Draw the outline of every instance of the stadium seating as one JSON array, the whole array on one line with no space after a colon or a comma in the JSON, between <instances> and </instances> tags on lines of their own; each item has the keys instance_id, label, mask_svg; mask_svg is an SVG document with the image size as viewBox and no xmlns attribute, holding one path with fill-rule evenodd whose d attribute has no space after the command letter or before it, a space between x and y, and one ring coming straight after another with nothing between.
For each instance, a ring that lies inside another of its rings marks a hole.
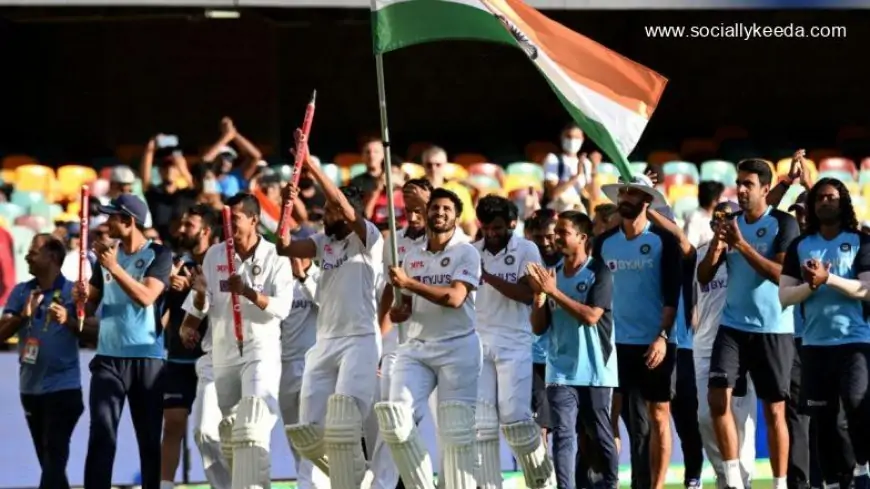
<instances>
[{"instance_id":1,"label":"stadium seating","mask_svg":"<svg viewBox=\"0 0 870 489\"><path fill-rule=\"evenodd\" d=\"M36 233L35 231L29 228L17 225L13 225L8 229L13 241L13 246L16 277L16 282L21 282L27 280L30 275L28 269L28 265L25 259L27 253L31 242Z\"/></svg>"},{"instance_id":2,"label":"stadium seating","mask_svg":"<svg viewBox=\"0 0 870 489\"><path fill-rule=\"evenodd\" d=\"M488 192L499 190L502 186L500 180L489 175L479 174L471 174L466 182L473 188Z\"/></svg>"},{"instance_id":3,"label":"stadium seating","mask_svg":"<svg viewBox=\"0 0 870 489\"><path fill-rule=\"evenodd\" d=\"M691 178L692 182L697 184L700 180L699 170L696 164L684 161L670 161L662 164L662 172L665 177L672 175L682 175Z\"/></svg>"},{"instance_id":4,"label":"stadium seating","mask_svg":"<svg viewBox=\"0 0 870 489\"><path fill-rule=\"evenodd\" d=\"M482 163L478 163L471 165L467 168L469 175L484 175L493 178L499 182L503 181L505 176L505 171L501 166L491 163L484 162Z\"/></svg>"},{"instance_id":5,"label":"stadium seating","mask_svg":"<svg viewBox=\"0 0 870 489\"><path fill-rule=\"evenodd\" d=\"M855 164L851 159L838 157L828 157L819 161L818 166L818 172L835 171L840 171L847 172L855 176L857 175L857 168Z\"/></svg>"},{"instance_id":6,"label":"stadium seating","mask_svg":"<svg viewBox=\"0 0 870 489\"><path fill-rule=\"evenodd\" d=\"M367 168L365 164L361 163L356 163L349 167L349 179L352 179L357 176L367 172Z\"/></svg>"},{"instance_id":7,"label":"stadium seating","mask_svg":"<svg viewBox=\"0 0 870 489\"><path fill-rule=\"evenodd\" d=\"M527 162L515 162L508 165L506 169L506 175L530 175L540 180L544 179L544 168L539 164Z\"/></svg>"},{"instance_id":8,"label":"stadium seating","mask_svg":"<svg viewBox=\"0 0 870 489\"><path fill-rule=\"evenodd\" d=\"M635 175L641 175L646 171L647 167L647 162L643 161L635 161L630 163L631 173Z\"/></svg>"},{"instance_id":9,"label":"stadium seating","mask_svg":"<svg viewBox=\"0 0 870 489\"><path fill-rule=\"evenodd\" d=\"M701 164L700 171L700 181L717 181L728 187L736 187L737 172L736 167L732 162L721 160L709 160Z\"/></svg>"},{"instance_id":10,"label":"stadium seating","mask_svg":"<svg viewBox=\"0 0 870 489\"><path fill-rule=\"evenodd\" d=\"M15 187L17 191L27 191L38 192L44 195L46 200L51 200L56 183L56 178L54 170L49 167L37 164L25 164L15 167Z\"/></svg>"},{"instance_id":11,"label":"stadium seating","mask_svg":"<svg viewBox=\"0 0 870 489\"><path fill-rule=\"evenodd\" d=\"M459 181L463 181L468 178L468 171L460 165L451 162L446 164L444 168L444 178L448 180Z\"/></svg>"},{"instance_id":12,"label":"stadium seating","mask_svg":"<svg viewBox=\"0 0 870 489\"><path fill-rule=\"evenodd\" d=\"M32 157L25 155L21 155L16 154L5 156L0 163L0 165L3 169L14 170L21 166L28 165L39 165L38 161Z\"/></svg>"},{"instance_id":13,"label":"stadium seating","mask_svg":"<svg viewBox=\"0 0 870 489\"><path fill-rule=\"evenodd\" d=\"M402 170L408 177L412 179L417 178L421 178L425 176L425 169L422 165L415 163L410 162L406 162L402 164Z\"/></svg>"},{"instance_id":14,"label":"stadium seating","mask_svg":"<svg viewBox=\"0 0 870 489\"><path fill-rule=\"evenodd\" d=\"M335 184L340 186L344 184L344 176L341 168L333 163L322 163L320 168L325 175Z\"/></svg>"}]
</instances>

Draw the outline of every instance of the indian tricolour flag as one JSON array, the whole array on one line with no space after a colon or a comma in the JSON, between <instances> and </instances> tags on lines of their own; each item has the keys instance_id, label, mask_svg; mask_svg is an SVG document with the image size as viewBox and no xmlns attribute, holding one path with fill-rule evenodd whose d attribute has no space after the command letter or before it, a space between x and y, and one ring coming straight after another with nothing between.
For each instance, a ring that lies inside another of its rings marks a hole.
<instances>
[{"instance_id":1,"label":"indian tricolour flag","mask_svg":"<svg viewBox=\"0 0 870 489\"><path fill-rule=\"evenodd\" d=\"M372 0L374 45L375 53L379 54L421 43L443 40L476 40L506 43L520 48L540 71L574 119L617 165L624 177L630 178L631 173L625 158L636 145L659 101L667 82L661 75L604 47L548 18L519 0Z\"/></svg>"}]
</instances>

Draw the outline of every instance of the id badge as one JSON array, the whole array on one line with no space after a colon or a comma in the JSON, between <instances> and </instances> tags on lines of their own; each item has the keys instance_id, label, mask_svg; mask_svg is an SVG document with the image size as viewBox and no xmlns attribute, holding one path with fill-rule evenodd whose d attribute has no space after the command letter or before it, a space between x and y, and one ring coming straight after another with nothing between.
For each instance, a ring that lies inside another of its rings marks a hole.
<instances>
[{"instance_id":1,"label":"id badge","mask_svg":"<svg viewBox=\"0 0 870 489\"><path fill-rule=\"evenodd\" d=\"M22 357L22 362L29 364L36 364L39 352L39 348L40 346L39 341L35 338L28 338L24 346Z\"/></svg>"}]
</instances>

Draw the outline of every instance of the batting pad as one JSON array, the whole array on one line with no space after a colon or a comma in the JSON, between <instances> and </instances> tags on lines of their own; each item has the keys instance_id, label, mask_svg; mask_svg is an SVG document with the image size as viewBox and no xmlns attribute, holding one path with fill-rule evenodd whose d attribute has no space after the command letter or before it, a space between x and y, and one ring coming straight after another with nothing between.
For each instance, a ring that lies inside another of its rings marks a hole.
<instances>
[{"instance_id":1,"label":"batting pad","mask_svg":"<svg viewBox=\"0 0 870 489\"><path fill-rule=\"evenodd\" d=\"M475 451L475 462L477 487L484 489L502 489L502 474L500 464L499 423L497 409L493 404L478 401L475 414L475 430L476 434Z\"/></svg>"},{"instance_id":2,"label":"batting pad","mask_svg":"<svg viewBox=\"0 0 870 489\"><path fill-rule=\"evenodd\" d=\"M324 441L326 452L331 464L330 477L330 488L335 489L358 489L365 475L366 467L364 455L361 444L362 432L362 418L356 399L350 396L338 394L333 394L328 400L325 424Z\"/></svg>"},{"instance_id":3,"label":"batting pad","mask_svg":"<svg viewBox=\"0 0 870 489\"><path fill-rule=\"evenodd\" d=\"M204 434L200 430L194 429L194 440L201 453L206 477L215 489L231 489L231 484L230 475L227 469L224 465L225 456L222 452L222 446L220 441L212 436ZM232 424L228 424L230 436Z\"/></svg>"},{"instance_id":4,"label":"batting pad","mask_svg":"<svg viewBox=\"0 0 870 489\"><path fill-rule=\"evenodd\" d=\"M513 451L523 471L526 487L533 489L541 489L555 486L554 466L542 442L541 431L538 425L533 420L526 420L502 426L507 443Z\"/></svg>"},{"instance_id":5,"label":"batting pad","mask_svg":"<svg viewBox=\"0 0 870 489\"><path fill-rule=\"evenodd\" d=\"M434 475L430 457L415 424L412 409L400 404L389 402L381 402L376 404L374 409L379 423L381 436L390 449L394 461L405 487L412 489L434 489Z\"/></svg>"},{"instance_id":6,"label":"batting pad","mask_svg":"<svg viewBox=\"0 0 870 489\"><path fill-rule=\"evenodd\" d=\"M329 476L329 464L326 455L322 429L315 425L305 424L285 425L285 433L291 444L299 454L309 460L325 474Z\"/></svg>"},{"instance_id":7,"label":"batting pad","mask_svg":"<svg viewBox=\"0 0 870 489\"><path fill-rule=\"evenodd\" d=\"M239 404L235 423L232 430L234 447L233 456L234 461L232 471L233 489L269 489L271 485L271 466L270 451L271 431L278 417L270 411L264 399L257 397L243 397Z\"/></svg>"},{"instance_id":8,"label":"batting pad","mask_svg":"<svg viewBox=\"0 0 870 489\"><path fill-rule=\"evenodd\" d=\"M445 489L475 489L474 466L475 416L473 407L463 402L451 401L439 403L438 410L438 421L439 435L442 442L443 449Z\"/></svg>"},{"instance_id":9,"label":"batting pad","mask_svg":"<svg viewBox=\"0 0 870 489\"><path fill-rule=\"evenodd\" d=\"M236 419L236 415L231 415L222 419L218 427L220 440L220 449L229 469L230 473L232 472L233 460L233 453L234 447L232 430Z\"/></svg>"}]
</instances>

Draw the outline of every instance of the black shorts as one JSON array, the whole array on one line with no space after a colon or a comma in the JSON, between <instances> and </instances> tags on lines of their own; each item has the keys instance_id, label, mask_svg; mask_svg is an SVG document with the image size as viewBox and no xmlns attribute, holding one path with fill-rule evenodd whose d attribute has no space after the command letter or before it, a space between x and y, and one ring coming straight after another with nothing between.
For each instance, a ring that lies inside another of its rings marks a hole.
<instances>
[{"instance_id":1,"label":"black shorts","mask_svg":"<svg viewBox=\"0 0 870 489\"><path fill-rule=\"evenodd\" d=\"M806 409L815 411L828 407L840 410L841 403L848 408L860 406L867 395L870 376L868 372L868 363L870 363L870 344L855 343L835 346L805 346L801 347L802 375L801 406Z\"/></svg>"},{"instance_id":2,"label":"black shorts","mask_svg":"<svg viewBox=\"0 0 870 489\"><path fill-rule=\"evenodd\" d=\"M533 363L532 392L532 411L536 422L541 428L548 429L552 426L551 422L550 405L547 397L545 376L546 364Z\"/></svg>"},{"instance_id":3,"label":"black shorts","mask_svg":"<svg viewBox=\"0 0 870 489\"><path fill-rule=\"evenodd\" d=\"M745 384L748 373L754 384L758 398L767 402L779 402L788 399L792 367L795 353L794 334L755 333L742 331L726 326L720 326L713 344L710 365L709 388L735 388ZM734 395L739 397L743 394L742 389L735 389Z\"/></svg>"},{"instance_id":4,"label":"black shorts","mask_svg":"<svg viewBox=\"0 0 870 489\"><path fill-rule=\"evenodd\" d=\"M190 411L195 399L198 380L194 363L182 363L166 362L163 373L164 381L163 409L169 409L182 408Z\"/></svg>"},{"instance_id":5,"label":"black shorts","mask_svg":"<svg viewBox=\"0 0 870 489\"><path fill-rule=\"evenodd\" d=\"M645 401L654 402L670 402L675 392L676 345L668 344L665 358L660 365L653 369L649 369L646 365L645 355L650 346L646 345L638 345L616 344L619 381L619 387L616 392L623 393L633 390L638 390Z\"/></svg>"}]
</instances>

